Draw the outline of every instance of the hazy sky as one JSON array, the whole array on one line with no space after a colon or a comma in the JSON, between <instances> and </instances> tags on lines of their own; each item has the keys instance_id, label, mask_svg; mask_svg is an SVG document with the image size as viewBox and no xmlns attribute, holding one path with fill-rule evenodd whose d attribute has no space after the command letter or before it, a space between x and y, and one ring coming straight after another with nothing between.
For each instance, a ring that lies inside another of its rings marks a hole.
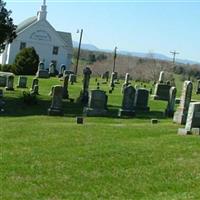
<instances>
[{"instance_id":1,"label":"hazy sky","mask_svg":"<svg viewBox=\"0 0 200 200\"><path fill-rule=\"evenodd\" d=\"M149 53L149 51L163 54L170 56L169 51L176 50L180 52L179 58L195 60L200 62L200 0L183 1L175 0L162 0L158 1L142 0L141 1L127 0L122 1L118 0L94 0L59 0L57 1L47 0L48 21L53 25L56 30L66 31L72 33L73 40L78 41L79 35L76 33L77 29L84 28L83 43L90 43L95 45L100 48L107 49L112 49L116 46L121 50ZM12 16L16 25L28 17L34 16L39 9L42 2L42 0L23 1L24 0L6 0L7 8L12 10Z\"/></svg>"}]
</instances>

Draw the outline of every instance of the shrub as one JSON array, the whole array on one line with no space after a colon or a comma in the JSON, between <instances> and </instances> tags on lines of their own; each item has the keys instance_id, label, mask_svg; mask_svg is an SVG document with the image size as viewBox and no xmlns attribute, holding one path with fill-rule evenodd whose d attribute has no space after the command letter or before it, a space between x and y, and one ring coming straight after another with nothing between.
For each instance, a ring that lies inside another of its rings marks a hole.
<instances>
[{"instance_id":1,"label":"shrub","mask_svg":"<svg viewBox=\"0 0 200 200\"><path fill-rule=\"evenodd\" d=\"M13 66L9 64L3 64L5 65L1 65L1 71L6 72L14 72L12 70Z\"/></svg>"},{"instance_id":2,"label":"shrub","mask_svg":"<svg viewBox=\"0 0 200 200\"><path fill-rule=\"evenodd\" d=\"M13 65L13 69L14 73L20 75L18 74L25 75L33 75L37 72L39 61L39 57L36 52L34 48L33 47L31 48L24 48L17 54Z\"/></svg>"}]
</instances>

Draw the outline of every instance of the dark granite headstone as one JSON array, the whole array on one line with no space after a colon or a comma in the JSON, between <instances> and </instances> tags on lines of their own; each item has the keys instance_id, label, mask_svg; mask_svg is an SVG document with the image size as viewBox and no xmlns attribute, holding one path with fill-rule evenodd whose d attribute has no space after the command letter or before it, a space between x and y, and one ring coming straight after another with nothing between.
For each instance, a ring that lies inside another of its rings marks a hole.
<instances>
[{"instance_id":1,"label":"dark granite headstone","mask_svg":"<svg viewBox=\"0 0 200 200\"><path fill-rule=\"evenodd\" d=\"M136 90L135 99L134 105L136 110L147 111L149 111L148 103L149 97L149 90L141 88L140 88Z\"/></svg>"}]
</instances>

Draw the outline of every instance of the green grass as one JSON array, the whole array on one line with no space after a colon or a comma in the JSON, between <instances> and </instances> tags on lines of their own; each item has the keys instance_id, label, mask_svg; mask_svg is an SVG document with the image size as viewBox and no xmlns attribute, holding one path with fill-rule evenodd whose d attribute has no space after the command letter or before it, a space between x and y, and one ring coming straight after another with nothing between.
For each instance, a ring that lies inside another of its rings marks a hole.
<instances>
[{"instance_id":1,"label":"green grass","mask_svg":"<svg viewBox=\"0 0 200 200\"><path fill-rule=\"evenodd\" d=\"M53 84L63 84L58 79L54 78L50 80L40 79L40 94L38 104L33 106L25 106L21 98L23 90L17 89L13 92L5 92L6 112L0 116L1 152L1 188L0 199L5 200L26 200L39 199L44 200L79 199L112 199L177 200L200 199L199 185L200 181L200 140L198 136L192 136L182 137L177 135L177 130L180 126L172 123L171 119L163 117L162 113L166 106L166 102L149 100L151 111L148 115L141 114L132 119L123 119L108 117L92 117L84 119L84 125L76 125L75 116L82 114L82 107L75 103L64 102L65 117L50 117L46 115L50 102L49 92ZM109 97L110 115L116 114L121 102L122 97L120 93L121 85L117 85L117 89ZM81 78L79 83L69 87L70 98L77 98L81 88ZM154 125L150 125L150 118L159 117L160 123ZM95 87L94 79L91 79L91 89ZM101 85L102 89L108 90L107 85ZM33 77L29 77L29 88ZM198 95L194 95L194 99L200 99Z\"/></svg>"}]
</instances>

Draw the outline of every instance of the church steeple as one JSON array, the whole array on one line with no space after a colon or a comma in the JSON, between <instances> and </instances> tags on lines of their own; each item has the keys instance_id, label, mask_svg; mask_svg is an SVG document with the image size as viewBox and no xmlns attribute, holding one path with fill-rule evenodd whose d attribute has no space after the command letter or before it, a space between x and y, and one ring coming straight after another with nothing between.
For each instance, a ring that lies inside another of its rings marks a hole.
<instances>
[{"instance_id":1,"label":"church steeple","mask_svg":"<svg viewBox=\"0 0 200 200\"><path fill-rule=\"evenodd\" d=\"M41 20L46 20L47 12L46 0L43 0L43 4L41 6L40 11L38 11L37 16L38 21Z\"/></svg>"}]
</instances>

